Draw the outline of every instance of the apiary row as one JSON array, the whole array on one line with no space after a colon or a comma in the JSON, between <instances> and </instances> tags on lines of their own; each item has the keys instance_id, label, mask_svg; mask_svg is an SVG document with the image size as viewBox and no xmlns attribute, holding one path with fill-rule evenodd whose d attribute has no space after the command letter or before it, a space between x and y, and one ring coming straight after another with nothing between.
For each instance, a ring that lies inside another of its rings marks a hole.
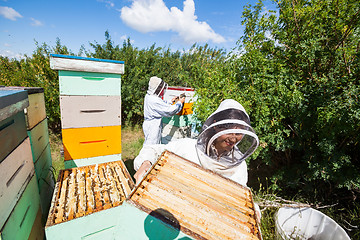
<instances>
[{"instance_id":1,"label":"apiary row","mask_svg":"<svg viewBox=\"0 0 360 240\"><path fill-rule=\"evenodd\" d=\"M59 76L60 105L61 115L62 138L64 149L64 160L65 168L70 168L114 161L121 159L121 75L124 71L124 62L120 61L78 57L53 54L50 59L50 65L52 69L58 70Z\"/></svg>"},{"instance_id":2,"label":"apiary row","mask_svg":"<svg viewBox=\"0 0 360 240\"><path fill-rule=\"evenodd\" d=\"M43 223L46 220L54 187L54 180L51 169L52 164L46 115L43 88L9 87L0 87L0 176L1 180L0 189L0 219L1 239L41 239L44 235Z\"/></svg>"}]
</instances>

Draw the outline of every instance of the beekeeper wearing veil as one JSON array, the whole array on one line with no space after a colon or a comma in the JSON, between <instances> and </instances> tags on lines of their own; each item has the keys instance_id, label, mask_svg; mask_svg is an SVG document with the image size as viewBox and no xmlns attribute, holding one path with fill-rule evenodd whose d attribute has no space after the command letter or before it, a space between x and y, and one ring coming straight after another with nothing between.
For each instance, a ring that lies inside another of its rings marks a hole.
<instances>
[{"instance_id":1,"label":"beekeeper wearing veil","mask_svg":"<svg viewBox=\"0 0 360 240\"><path fill-rule=\"evenodd\" d=\"M205 168L214 171L227 178L246 186L248 180L247 165L245 160L255 151L259 144L259 139L250 125L250 118L241 104L236 101L231 99L227 99L222 102L214 113L210 115L203 125L202 130L197 139L186 138L173 141L165 145L155 145L143 146L139 154L134 161L134 169L137 171L134 176L138 183L146 172L156 161L164 150L168 150Z\"/></svg>"},{"instance_id":2,"label":"beekeeper wearing veil","mask_svg":"<svg viewBox=\"0 0 360 240\"><path fill-rule=\"evenodd\" d=\"M161 129L162 131L161 118L164 117L170 117L174 115L179 112L182 108L183 104L185 100L185 97L181 98L174 104L171 102L167 102L162 99L166 90L168 86L162 79L155 76L150 78L147 93L144 100L144 116L143 129L145 141L144 140L144 145L153 144L160 144L161 138Z\"/></svg>"}]
</instances>

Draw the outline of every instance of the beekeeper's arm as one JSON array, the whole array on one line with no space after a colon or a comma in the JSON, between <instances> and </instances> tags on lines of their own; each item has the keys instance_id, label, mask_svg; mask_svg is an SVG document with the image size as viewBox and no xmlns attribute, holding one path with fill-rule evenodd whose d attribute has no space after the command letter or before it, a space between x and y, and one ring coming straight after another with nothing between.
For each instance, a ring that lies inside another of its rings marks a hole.
<instances>
[{"instance_id":1,"label":"beekeeper's arm","mask_svg":"<svg viewBox=\"0 0 360 240\"><path fill-rule=\"evenodd\" d=\"M152 103L152 108L155 115L156 113L157 117L169 117L173 116L179 112L182 108L185 98L181 98L173 105L170 104L163 101L163 100L159 98L155 101L157 102Z\"/></svg>"},{"instance_id":2,"label":"beekeeper's arm","mask_svg":"<svg viewBox=\"0 0 360 240\"><path fill-rule=\"evenodd\" d=\"M142 149L140 151L138 155L134 160L134 169L136 172L134 175L135 181L136 179L136 184L139 183L145 174L156 161L164 150L166 145L162 144L156 144L152 145L144 145Z\"/></svg>"}]
</instances>

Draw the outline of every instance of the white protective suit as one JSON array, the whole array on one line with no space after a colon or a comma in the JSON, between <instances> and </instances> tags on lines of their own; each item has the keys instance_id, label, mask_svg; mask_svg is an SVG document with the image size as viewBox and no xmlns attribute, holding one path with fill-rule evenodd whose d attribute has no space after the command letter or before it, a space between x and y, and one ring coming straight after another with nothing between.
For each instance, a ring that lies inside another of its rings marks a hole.
<instances>
[{"instance_id":1,"label":"white protective suit","mask_svg":"<svg viewBox=\"0 0 360 240\"><path fill-rule=\"evenodd\" d=\"M144 145L155 144L160 144L162 127L161 122L162 117L170 117L174 115L179 112L182 108L182 103L179 101L174 105L161 99L160 94L167 89L167 84L161 79L157 77L151 77L149 83L148 90L144 100L144 115L143 130L145 138Z\"/></svg>"},{"instance_id":2,"label":"white protective suit","mask_svg":"<svg viewBox=\"0 0 360 240\"><path fill-rule=\"evenodd\" d=\"M139 154L134 161L134 168L137 172L143 162L147 160L154 164L164 150L168 150L205 168L216 172L234 181L246 186L248 180L247 165L245 159L251 155L255 151L258 146L259 142L258 138L254 131L250 125L250 119L242 105L231 99L227 99L222 102L218 108L205 122L201 132L197 140L186 138L173 141L165 145L158 144L154 145L144 145ZM230 134L228 133L240 134L243 136L241 139L231 151L219 157L214 153L213 143L216 138L224 134Z\"/></svg>"}]
</instances>

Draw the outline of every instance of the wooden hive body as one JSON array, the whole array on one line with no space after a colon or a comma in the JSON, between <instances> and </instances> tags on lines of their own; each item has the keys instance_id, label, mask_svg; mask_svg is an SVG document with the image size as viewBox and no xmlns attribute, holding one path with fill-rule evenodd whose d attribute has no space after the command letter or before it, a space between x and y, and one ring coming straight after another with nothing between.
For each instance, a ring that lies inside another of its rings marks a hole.
<instances>
[{"instance_id":1,"label":"wooden hive body","mask_svg":"<svg viewBox=\"0 0 360 240\"><path fill-rule=\"evenodd\" d=\"M59 71L59 81L60 103L62 131L62 138L64 149L64 164L65 168L70 168L116 161L121 158L121 76L124 72L124 61L119 61L52 54L50 58L50 65L52 69Z\"/></svg>"},{"instance_id":2,"label":"wooden hive body","mask_svg":"<svg viewBox=\"0 0 360 240\"><path fill-rule=\"evenodd\" d=\"M71 169L61 170L56 185L45 229L47 239L51 240L56 239L82 239L89 235L96 239L113 239L112 237L115 233L119 208L129 194L134 185L133 181L122 161L115 161L106 163L86 166ZM70 233L72 235L63 235Z\"/></svg>"},{"instance_id":3,"label":"wooden hive body","mask_svg":"<svg viewBox=\"0 0 360 240\"><path fill-rule=\"evenodd\" d=\"M160 158L133 192L127 201L127 204L123 206L123 210L130 212L131 206L138 210L133 210L133 214L128 213L128 215L136 216L135 212L139 210L151 215L167 224L172 226L173 232L169 231L169 236L174 237L174 232L178 231L177 239L181 239L185 236L195 239L262 239L259 229L259 224L256 220L254 205L250 189L212 172L204 169L197 165L170 152L165 151ZM146 232L146 221L144 220L144 231L132 229L132 232L137 234L134 239L147 239L156 229ZM126 227L126 222L122 223L123 229L129 229L134 228L134 224Z\"/></svg>"},{"instance_id":4,"label":"wooden hive body","mask_svg":"<svg viewBox=\"0 0 360 240\"><path fill-rule=\"evenodd\" d=\"M43 221L46 221L47 216L55 183L52 171L52 162L50 146L49 142L48 121L46 117L46 111L44 89L37 87L26 87L13 86L9 87L4 87L4 89L15 90L27 90L29 105L25 110L25 114L27 133L30 139L33 159L35 166L35 171L40 194L42 217Z\"/></svg>"}]
</instances>

